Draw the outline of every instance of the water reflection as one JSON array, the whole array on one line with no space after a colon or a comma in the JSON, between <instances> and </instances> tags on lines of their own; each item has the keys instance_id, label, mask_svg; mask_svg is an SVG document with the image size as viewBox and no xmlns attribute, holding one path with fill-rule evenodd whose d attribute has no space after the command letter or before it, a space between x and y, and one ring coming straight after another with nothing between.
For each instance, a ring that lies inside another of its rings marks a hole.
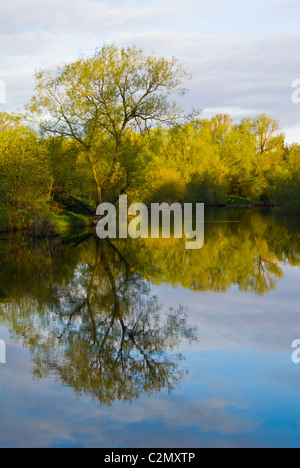
<instances>
[{"instance_id":1,"label":"water reflection","mask_svg":"<svg viewBox=\"0 0 300 468\"><path fill-rule=\"evenodd\" d=\"M64 385L70 386L79 394L88 394L107 406L116 400L131 401L138 398L142 393L151 394L167 389L172 390L182 383L185 373L181 361L184 357L177 352L183 340L196 340L196 330L189 324L183 308L178 304L176 310L162 310L155 296L151 294L149 283L179 285L195 291L225 291L235 284L243 291L251 291L262 295L275 288L282 275L282 262L300 265L299 229L292 220L276 219L271 215L254 211L230 212L220 210L206 213L205 244L200 251L186 251L184 239L101 241L92 233L81 233L67 239L29 243L21 239L13 239L8 243L1 243L0 285L1 319L15 338L20 340L32 352L35 378L45 378L54 373Z\"/></svg>"},{"instance_id":2,"label":"water reflection","mask_svg":"<svg viewBox=\"0 0 300 468\"><path fill-rule=\"evenodd\" d=\"M8 254L9 264L3 266L6 273L3 278L7 280L10 272L11 280L2 286L3 291L2 318L16 338L21 337L23 344L32 350L34 363L34 375L39 378L47 377L53 371L61 380L63 384L73 387L77 394L87 393L98 399L103 404L110 404L116 400L132 401L142 393L152 394L166 388L171 391L180 384L185 372L177 363L182 359L181 354L172 352L183 339L195 340L195 330L187 325L183 307L162 314L156 297L150 294L149 284L137 275L115 245L91 235L80 240L80 248L77 239L65 245L39 243L28 248L17 249L12 257Z\"/></svg>"}]
</instances>

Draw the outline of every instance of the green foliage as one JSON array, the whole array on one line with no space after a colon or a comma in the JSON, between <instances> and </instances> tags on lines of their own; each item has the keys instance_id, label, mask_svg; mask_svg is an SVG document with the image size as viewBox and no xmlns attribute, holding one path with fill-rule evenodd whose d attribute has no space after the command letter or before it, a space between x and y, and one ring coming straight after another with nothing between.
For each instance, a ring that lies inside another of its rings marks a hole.
<instances>
[{"instance_id":1,"label":"green foliage","mask_svg":"<svg viewBox=\"0 0 300 468\"><path fill-rule=\"evenodd\" d=\"M97 203L105 201L116 203L120 194L127 194L130 202L203 202L211 205L228 204L228 194L234 198L234 204L264 203L278 205L281 212L299 212L300 145L286 146L277 121L265 115L245 119L236 124L228 114L218 114L211 119L183 120L181 110L173 103L171 95L182 92L181 85L188 77L186 69L175 59L168 60L152 54L147 55L135 47L125 49L110 45L96 51L94 55L60 67L54 74L44 71L37 73L35 94L28 109L26 126L24 115L0 114L0 202L5 208L0 216L0 229L25 229L33 225L38 231L51 231L47 226L49 213L59 217L61 212L70 212L84 219L95 214ZM41 132L38 137L36 123ZM79 221L70 218L71 224ZM34 130L28 126L34 122Z\"/></svg>"},{"instance_id":2,"label":"green foliage","mask_svg":"<svg viewBox=\"0 0 300 468\"><path fill-rule=\"evenodd\" d=\"M53 199L70 196L79 197L83 195L88 198L94 198L95 190L93 184L94 183L84 157L78 145L69 139L61 137L51 137L47 137L43 140L48 156L52 179L51 195Z\"/></svg>"},{"instance_id":3,"label":"green foliage","mask_svg":"<svg viewBox=\"0 0 300 468\"><path fill-rule=\"evenodd\" d=\"M300 215L300 171L292 174L286 179L279 178L275 181L274 186L270 189L269 198L276 206L277 211L289 214L296 214Z\"/></svg>"},{"instance_id":4,"label":"green foliage","mask_svg":"<svg viewBox=\"0 0 300 468\"><path fill-rule=\"evenodd\" d=\"M112 187L119 182L123 172L121 157L124 143L131 132L142 133L154 122L171 122L180 116L181 110L169 99L171 94L185 92L180 87L188 77L185 67L174 58L170 60L154 55L145 55L142 50L132 47L118 49L115 45L107 45L98 50L90 58L82 57L74 63L67 64L57 70L55 74L45 71L37 72L35 94L29 107L31 116L45 132L67 137L81 148L88 163L95 185L97 204L104 200L103 192L110 192Z\"/></svg>"},{"instance_id":5,"label":"green foliage","mask_svg":"<svg viewBox=\"0 0 300 468\"><path fill-rule=\"evenodd\" d=\"M30 222L28 228L28 232L29 236L37 238L48 238L55 237L58 235L58 231L56 231L50 216L48 217L43 214L38 214L40 215L36 215L34 219Z\"/></svg>"},{"instance_id":6,"label":"green foliage","mask_svg":"<svg viewBox=\"0 0 300 468\"><path fill-rule=\"evenodd\" d=\"M149 147L152 153L153 171L158 173L156 186L153 187L154 192L160 195L160 199L164 197L172 200L191 201L202 201L208 204L225 204L230 193L235 197L241 197L241 204L257 204L266 203L270 204L276 202L276 192L280 191L280 184L276 184L276 190L270 190L275 188L275 180L288 181L295 170L299 170L300 162L300 151L298 145L293 145L291 148L284 146L284 139L279 127L279 123L266 115L245 119L239 124L234 124L232 119L227 115L220 114L210 119L192 121L181 126L177 125L168 131L159 129L151 136L152 140ZM164 184L161 180L160 175L166 179ZM170 174L176 174L170 181Z\"/></svg>"},{"instance_id":7,"label":"green foliage","mask_svg":"<svg viewBox=\"0 0 300 468\"><path fill-rule=\"evenodd\" d=\"M226 200L226 205L239 206L252 206L253 204L253 202L252 201L245 198L233 195L229 195Z\"/></svg>"},{"instance_id":8,"label":"green foliage","mask_svg":"<svg viewBox=\"0 0 300 468\"><path fill-rule=\"evenodd\" d=\"M0 201L0 232L2 232L9 231L10 227L10 219L13 212L14 211L13 208L8 205L7 204Z\"/></svg>"},{"instance_id":9,"label":"green foliage","mask_svg":"<svg viewBox=\"0 0 300 468\"><path fill-rule=\"evenodd\" d=\"M225 185L220 183L213 174L211 174L206 170L203 174L195 174L188 185L187 184L184 200L191 203L203 203L211 205L215 205L224 204L226 197L225 198L226 189Z\"/></svg>"},{"instance_id":10,"label":"green foliage","mask_svg":"<svg viewBox=\"0 0 300 468\"><path fill-rule=\"evenodd\" d=\"M30 205L35 206L37 200L46 202L49 198L49 192L51 180L49 167L46 153L39 141L35 133L22 126L21 127L11 128L0 131L0 186L5 190L8 201L10 205L14 206L17 210L26 207Z\"/></svg>"},{"instance_id":11,"label":"green foliage","mask_svg":"<svg viewBox=\"0 0 300 468\"><path fill-rule=\"evenodd\" d=\"M158 173L157 178L153 186L152 192L149 197L148 201L152 203L161 203L165 202L168 203L179 202L183 201L186 187L183 179L179 171L177 171L174 169L167 169L163 167L160 167L156 169Z\"/></svg>"}]
</instances>

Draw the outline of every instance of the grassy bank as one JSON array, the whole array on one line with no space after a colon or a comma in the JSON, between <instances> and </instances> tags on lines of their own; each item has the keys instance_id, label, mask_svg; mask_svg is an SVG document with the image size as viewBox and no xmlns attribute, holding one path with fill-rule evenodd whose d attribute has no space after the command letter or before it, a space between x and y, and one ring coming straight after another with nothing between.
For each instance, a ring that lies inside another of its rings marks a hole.
<instances>
[{"instance_id":1,"label":"grassy bank","mask_svg":"<svg viewBox=\"0 0 300 468\"><path fill-rule=\"evenodd\" d=\"M48 209L37 213L32 213L25 210L15 210L11 207L0 202L0 233L4 234L7 233L21 231L28 232L29 235L33 237L53 237L63 235L72 229L81 227L84 228L93 226L94 218L86 215L65 210L57 211L52 211Z\"/></svg>"},{"instance_id":2,"label":"grassy bank","mask_svg":"<svg viewBox=\"0 0 300 468\"><path fill-rule=\"evenodd\" d=\"M233 195L228 195L226 198L225 204L226 206L241 207L247 207L260 206L264 205L262 203L258 203L253 201L239 196Z\"/></svg>"},{"instance_id":3,"label":"grassy bank","mask_svg":"<svg viewBox=\"0 0 300 468\"><path fill-rule=\"evenodd\" d=\"M78 214L66 211L58 213L53 213L52 218L53 224L58 234L62 234L71 229L81 227L89 227L93 226L94 222L94 218L90 216L86 216L82 214Z\"/></svg>"}]
</instances>

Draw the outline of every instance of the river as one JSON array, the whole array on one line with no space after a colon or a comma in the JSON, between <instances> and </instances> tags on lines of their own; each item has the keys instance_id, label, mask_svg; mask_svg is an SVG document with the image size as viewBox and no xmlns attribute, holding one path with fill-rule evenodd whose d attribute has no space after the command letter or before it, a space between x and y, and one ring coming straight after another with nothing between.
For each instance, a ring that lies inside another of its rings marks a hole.
<instances>
[{"instance_id":1,"label":"river","mask_svg":"<svg viewBox=\"0 0 300 468\"><path fill-rule=\"evenodd\" d=\"M17 234L9 240L0 240L0 337L6 348L5 364L0 364L0 447L136 447L181 448L216 447L300 447L300 365L292 361L292 342L300 338L300 220L274 215L270 212L256 209L223 209L205 210L205 244L201 250L186 250L184 239L100 240L89 230L71 232L62 238L34 241Z\"/></svg>"}]
</instances>

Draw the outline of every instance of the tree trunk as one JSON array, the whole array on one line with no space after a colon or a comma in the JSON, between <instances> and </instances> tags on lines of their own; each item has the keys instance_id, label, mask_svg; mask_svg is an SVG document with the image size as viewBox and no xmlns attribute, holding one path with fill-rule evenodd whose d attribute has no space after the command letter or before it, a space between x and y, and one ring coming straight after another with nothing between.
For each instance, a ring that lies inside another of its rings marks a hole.
<instances>
[{"instance_id":1,"label":"tree trunk","mask_svg":"<svg viewBox=\"0 0 300 468\"><path fill-rule=\"evenodd\" d=\"M91 154L89 153L88 155L92 170L95 183L96 187L97 195L97 206L101 204L102 202L102 191L98 176L93 159Z\"/></svg>"}]
</instances>

